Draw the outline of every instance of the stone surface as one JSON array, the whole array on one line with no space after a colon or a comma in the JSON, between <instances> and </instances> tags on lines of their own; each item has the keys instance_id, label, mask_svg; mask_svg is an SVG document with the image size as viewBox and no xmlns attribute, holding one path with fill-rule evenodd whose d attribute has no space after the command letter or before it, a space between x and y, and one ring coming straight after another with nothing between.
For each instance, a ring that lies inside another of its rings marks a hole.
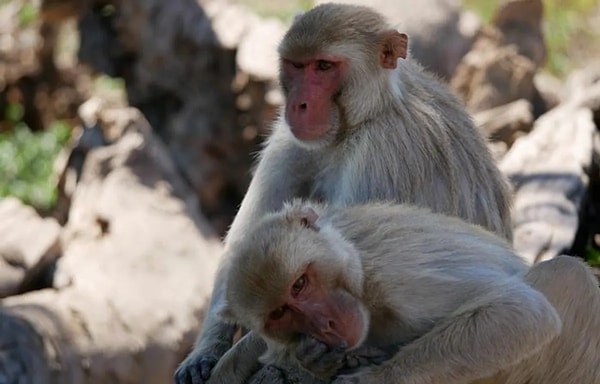
<instances>
[{"instance_id":1,"label":"stone surface","mask_svg":"<svg viewBox=\"0 0 600 384\"><path fill-rule=\"evenodd\" d=\"M516 251L531 263L550 259L570 249L578 227L579 210L588 182L587 169L591 166L594 137L598 134L593 121L593 115L590 109L563 105L546 114L536 121L532 133L517 140L513 146L500 163L500 168L510 179L514 188L513 216L514 230L514 244Z\"/></svg>"},{"instance_id":2,"label":"stone surface","mask_svg":"<svg viewBox=\"0 0 600 384\"><path fill-rule=\"evenodd\" d=\"M481 31L471 51L465 55L450 82L451 88L462 96L468 109L473 112L478 112L500 106L520 99L533 100L535 95L535 89L533 83L533 79L537 69L536 65L528 58L519 54L515 46L505 43L502 35L498 30L488 27Z\"/></svg>"},{"instance_id":3,"label":"stone surface","mask_svg":"<svg viewBox=\"0 0 600 384\"><path fill-rule=\"evenodd\" d=\"M3 288L0 288L0 297L21 292L36 284L36 279L42 279L45 269L50 268L61 253L60 239L61 227L53 218L41 218L33 208L25 205L15 198L5 198L0 200L0 258L6 266L0 268L7 274L2 282ZM7 283L12 280L12 284Z\"/></svg>"},{"instance_id":4,"label":"stone surface","mask_svg":"<svg viewBox=\"0 0 600 384\"><path fill-rule=\"evenodd\" d=\"M505 143L509 146L519 137L527 133L531 130L534 120L533 111L533 107L529 101L522 99L505 105L488 110L479 112L472 116L476 124L489 139L493 141L501 141Z\"/></svg>"},{"instance_id":5,"label":"stone surface","mask_svg":"<svg viewBox=\"0 0 600 384\"><path fill-rule=\"evenodd\" d=\"M37 384L80 383L141 383L156 384L170 382L175 368L189 350L198 332L213 283L214 273L221 254L221 243L204 218L200 217L194 193L181 178L164 145L156 139L140 112L134 109L102 110L99 121L113 124L112 130L123 133L113 144L90 149L74 193L69 218L64 237L64 253L57 266L54 290L47 289L4 299L0 314L0 323L7 330L0 333L0 343L3 347L5 382L33 382ZM36 356L39 364L29 366L25 356Z\"/></svg>"}]
</instances>

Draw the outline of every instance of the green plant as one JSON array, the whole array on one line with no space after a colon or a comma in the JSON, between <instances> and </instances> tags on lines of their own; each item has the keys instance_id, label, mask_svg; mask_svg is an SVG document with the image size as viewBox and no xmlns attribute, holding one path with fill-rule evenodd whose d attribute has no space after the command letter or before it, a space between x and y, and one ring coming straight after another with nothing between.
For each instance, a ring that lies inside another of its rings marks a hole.
<instances>
[{"instance_id":1,"label":"green plant","mask_svg":"<svg viewBox=\"0 0 600 384\"><path fill-rule=\"evenodd\" d=\"M34 23L38 16L38 11L37 7L32 4L24 3L21 7L18 14L19 22L22 27L28 26Z\"/></svg>"},{"instance_id":2,"label":"green plant","mask_svg":"<svg viewBox=\"0 0 600 384\"><path fill-rule=\"evenodd\" d=\"M33 133L24 123L18 123L11 132L0 133L0 196L12 195L39 209L47 210L56 204L57 193L51 179L54 161L61 148L66 144L70 137L71 128L67 123L58 121L53 124L45 132Z\"/></svg>"},{"instance_id":3,"label":"green plant","mask_svg":"<svg viewBox=\"0 0 600 384\"><path fill-rule=\"evenodd\" d=\"M598 266L600 266L600 251L590 245L586 250L585 258L587 262L591 265Z\"/></svg>"},{"instance_id":4,"label":"green plant","mask_svg":"<svg viewBox=\"0 0 600 384\"><path fill-rule=\"evenodd\" d=\"M574 54L572 48L577 47L579 42L588 40L588 44L591 40L600 38L600 36L595 36L589 29L589 21L586 19L598 4L597 0L571 0L567 2L560 0L544 0L545 12L544 32L549 53L546 68L555 75L564 76L576 65Z\"/></svg>"},{"instance_id":5,"label":"green plant","mask_svg":"<svg viewBox=\"0 0 600 384\"><path fill-rule=\"evenodd\" d=\"M297 12L307 10L311 8L313 4L313 0L296 0L276 1L254 0L240 0L240 3L245 5L263 17L276 17L284 21L291 20Z\"/></svg>"},{"instance_id":6,"label":"green plant","mask_svg":"<svg viewBox=\"0 0 600 384\"><path fill-rule=\"evenodd\" d=\"M595 47L599 47L600 35L591 31L589 17L592 12L599 6L598 0L544 0L544 14L543 29L548 50L548 56L545 67L546 70L557 76L562 77L578 65L582 55L577 50L584 50L586 58L590 51L594 51L593 42L597 42ZM491 21L497 6L496 2L485 0L463 0L463 5L477 13L487 24Z\"/></svg>"}]
</instances>

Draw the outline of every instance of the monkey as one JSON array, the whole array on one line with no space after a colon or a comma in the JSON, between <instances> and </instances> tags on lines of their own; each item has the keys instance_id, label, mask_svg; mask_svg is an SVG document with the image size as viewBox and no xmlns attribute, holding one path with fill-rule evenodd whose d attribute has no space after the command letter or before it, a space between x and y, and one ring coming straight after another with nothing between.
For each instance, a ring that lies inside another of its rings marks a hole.
<instances>
[{"instance_id":1,"label":"monkey","mask_svg":"<svg viewBox=\"0 0 600 384\"><path fill-rule=\"evenodd\" d=\"M477 383L545 384L600 384L600 292L595 276L575 257L565 256L529 267L511 248L507 241L476 225L420 207L382 203L337 207L310 202L294 201L278 212L267 214L248 231L247 236L232 243L225 259L228 271L224 300L220 312L222 318L250 328L255 346L249 344L233 366L227 353L216 366L209 384L241 384L255 367L245 367L244 359L254 362L258 355L263 363L278 366L298 364L313 374L316 380L303 382L346 384L388 383L392 384ZM348 373L346 356L365 347L373 347L388 351L389 356L381 361Z\"/></svg>"},{"instance_id":2,"label":"monkey","mask_svg":"<svg viewBox=\"0 0 600 384\"><path fill-rule=\"evenodd\" d=\"M511 239L510 188L494 162L482 136L460 102L438 79L427 73L408 56L408 37L388 25L383 16L367 7L324 3L296 18L279 45L281 87L286 100L261 153L249 187L225 239L225 249L230 242L243 237L260 217L270 211L280 209L285 201L298 197L340 206L348 206L376 200L418 205L481 225L507 239ZM227 273L224 269L216 275L208 310L194 348L176 370L176 384L204 384L217 360L231 347L235 328L222 322L216 314L223 297L223 282Z\"/></svg>"}]
</instances>

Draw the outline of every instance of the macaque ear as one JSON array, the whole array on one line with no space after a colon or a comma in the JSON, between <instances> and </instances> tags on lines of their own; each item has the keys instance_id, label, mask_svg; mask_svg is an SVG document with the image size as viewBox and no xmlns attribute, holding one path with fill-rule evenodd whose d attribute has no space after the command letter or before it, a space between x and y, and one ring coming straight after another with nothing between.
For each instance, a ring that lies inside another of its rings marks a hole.
<instances>
[{"instance_id":1,"label":"macaque ear","mask_svg":"<svg viewBox=\"0 0 600 384\"><path fill-rule=\"evenodd\" d=\"M303 207L302 209L295 212L291 215L288 216L288 222L296 222L300 223L303 227L315 230L315 231L319 231L319 227L316 222L319 217L313 208L309 207Z\"/></svg>"},{"instance_id":2,"label":"macaque ear","mask_svg":"<svg viewBox=\"0 0 600 384\"><path fill-rule=\"evenodd\" d=\"M383 33L381 37L381 48L379 60L382 67L388 69L395 69L397 65L397 59L401 58L405 59L407 55L408 45L408 38L406 34L394 30L390 30Z\"/></svg>"}]
</instances>

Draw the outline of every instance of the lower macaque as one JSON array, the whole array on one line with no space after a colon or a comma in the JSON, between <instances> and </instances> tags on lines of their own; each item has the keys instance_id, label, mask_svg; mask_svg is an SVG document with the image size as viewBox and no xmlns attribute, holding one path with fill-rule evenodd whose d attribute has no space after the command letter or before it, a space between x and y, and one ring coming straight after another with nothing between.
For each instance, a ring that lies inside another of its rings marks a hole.
<instances>
[{"instance_id":1,"label":"lower macaque","mask_svg":"<svg viewBox=\"0 0 600 384\"><path fill-rule=\"evenodd\" d=\"M218 362L208 383L243 384L258 368L257 356L265 364L283 368L302 366L309 378L301 382L428 384L443 383L600 384L600 293L595 278L581 262L571 257L561 257L529 268L511 249L507 242L477 226L423 209L404 205L376 204L342 208L297 201L258 221L242 240L232 243L224 265L228 270L224 304L220 311L224 319L243 325L251 331Z\"/></svg>"}]
</instances>

